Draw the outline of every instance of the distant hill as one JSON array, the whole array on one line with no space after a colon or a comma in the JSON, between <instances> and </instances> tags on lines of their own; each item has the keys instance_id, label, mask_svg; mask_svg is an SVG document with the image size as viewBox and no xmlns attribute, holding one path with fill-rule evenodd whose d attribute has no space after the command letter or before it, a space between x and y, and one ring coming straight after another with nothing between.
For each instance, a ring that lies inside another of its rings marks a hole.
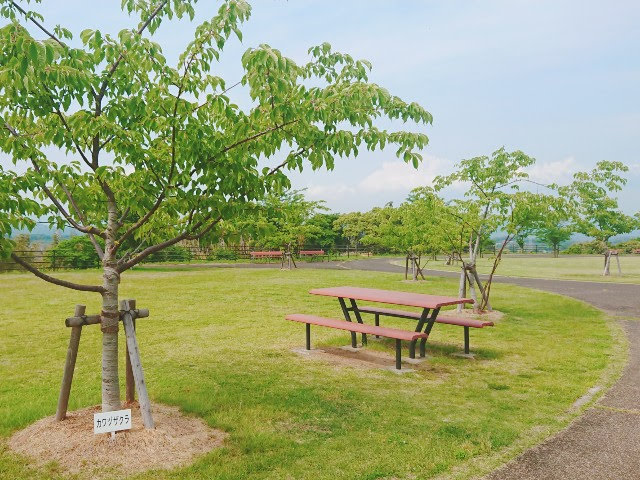
<instances>
[{"instance_id":1,"label":"distant hill","mask_svg":"<svg viewBox=\"0 0 640 480\"><path fill-rule=\"evenodd\" d=\"M14 231L10 238L14 238L22 234L28 234L32 243L40 243L44 245L47 245L53 242L54 234L58 234L61 239L67 239L74 235L74 230L70 229L60 230L51 230L47 224L37 224L35 228L30 232L26 230L22 230Z\"/></svg>"}]
</instances>

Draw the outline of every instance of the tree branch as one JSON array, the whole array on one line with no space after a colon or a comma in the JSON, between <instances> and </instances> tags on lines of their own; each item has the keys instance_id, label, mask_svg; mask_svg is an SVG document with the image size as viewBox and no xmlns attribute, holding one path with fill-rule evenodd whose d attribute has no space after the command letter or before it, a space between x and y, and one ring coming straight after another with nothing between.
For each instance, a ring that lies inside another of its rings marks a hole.
<instances>
[{"instance_id":1,"label":"tree branch","mask_svg":"<svg viewBox=\"0 0 640 480\"><path fill-rule=\"evenodd\" d=\"M121 62L125 58L125 53L121 52L118 58L111 67L99 90L97 94L97 100L101 100L106 92L107 85L108 81L113 75ZM168 3L168 0L164 0L152 13L142 26L138 29L137 34L139 35L143 33L143 32L150 23Z\"/></svg>"},{"instance_id":2,"label":"tree branch","mask_svg":"<svg viewBox=\"0 0 640 480\"><path fill-rule=\"evenodd\" d=\"M104 293L105 289L101 286L96 286L80 284L75 283L56 278L48 275L39 270L35 267L29 264L19 257L14 253L11 253L11 258L17 263L36 276L50 283L64 287L80 291L88 291L100 293Z\"/></svg>"},{"instance_id":3,"label":"tree branch","mask_svg":"<svg viewBox=\"0 0 640 480\"><path fill-rule=\"evenodd\" d=\"M47 196L59 211L71 225L74 228L83 233L97 235L103 237L104 233L97 228L92 226L84 226L75 221L47 186L46 187L46 181L40 185L40 186ZM57 182L67 196L71 204L76 210L78 214L79 210L70 193L62 183L56 179ZM4 126L11 134L17 138L22 138L22 135L13 128L13 127L3 120ZM32 164L38 173L42 174L42 170L32 154L30 158ZM83 221L81 216L79 213L79 217Z\"/></svg>"},{"instance_id":4,"label":"tree branch","mask_svg":"<svg viewBox=\"0 0 640 480\"><path fill-rule=\"evenodd\" d=\"M243 81L239 81L227 88L218 94L214 95L210 100L217 98L223 95L233 88L241 84L242 82ZM191 113L192 113L207 105L210 101L208 100L194 108Z\"/></svg>"},{"instance_id":5,"label":"tree branch","mask_svg":"<svg viewBox=\"0 0 640 480\"><path fill-rule=\"evenodd\" d=\"M139 263L147 257L152 254L186 239L198 239L210 231L223 217L220 215L196 234L192 234L190 231L186 231L175 237L164 242L148 247L133 258L119 265L117 269L118 273L121 273L125 271ZM201 220L194 225L190 230L196 230L202 227L206 220Z\"/></svg>"},{"instance_id":6,"label":"tree branch","mask_svg":"<svg viewBox=\"0 0 640 480\"><path fill-rule=\"evenodd\" d=\"M272 175L286 166L293 159L301 155L307 151L308 151L308 147L302 147L294 154L292 158L288 158L280 164L274 167L268 172L266 176L268 176Z\"/></svg>"},{"instance_id":7,"label":"tree branch","mask_svg":"<svg viewBox=\"0 0 640 480\"><path fill-rule=\"evenodd\" d=\"M117 241L116 249L132 234L149 220L153 214L157 211L165 197L165 190L159 196L154 204L150 210L142 217L127 230Z\"/></svg>"},{"instance_id":8,"label":"tree branch","mask_svg":"<svg viewBox=\"0 0 640 480\"><path fill-rule=\"evenodd\" d=\"M68 199L69 202L74 209L78 217L82 222L86 224L86 218L82 213L71 193L67 188L62 182L58 181L58 183L63 190ZM96 240L93 233L87 233L92 244L101 261L102 261L104 257L104 253L101 247Z\"/></svg>"},{"instance_id":9,"label":"tree branch","mask_svg":"<svg viewBox=\"0 0 640 480\"><path fill-rule=\"evenodd\" d=\"M213 157L209 159L211 160L218 156L231 150L232 149L263 136L274 131L280 130L286 126L296 123L300 120L296 119L270 128L246 138L231 145L226 147Z\"/></svg>"},{"instance_id":10,"label":"tree branch","mask_svg":"<svg viewBox=\"0 0 640 480\"><path fill-rule=\"evenodd\" d=\"M48 36L55 41L64 48L68 48L66 44L64 43L53 34L47 30L44 26L31 16L28 16L27 12L22 8L14 1L12 0L11 3L13 7L20 11L25 17L25 18L29 20L33 23L43 32Z\"/></svg>"}]
</instances>

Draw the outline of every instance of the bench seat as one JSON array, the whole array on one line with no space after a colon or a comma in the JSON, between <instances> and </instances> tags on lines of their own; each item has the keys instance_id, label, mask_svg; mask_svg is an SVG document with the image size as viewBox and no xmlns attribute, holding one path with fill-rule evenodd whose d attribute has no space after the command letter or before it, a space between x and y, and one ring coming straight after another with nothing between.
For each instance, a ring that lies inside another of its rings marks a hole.
<instances>
[{"instance_id":1,"label":"bench seat","mask_svg":"<svg viewBox=\"0 0 640 480\"><path fill-rule=\"evenodd\" d=\"M264 258L268 259L275 258L282 258L284 254L280 251L251 251L250 254L251 259L255 259Z\"/></svg>"},{"instance_id":2,"label":"bench seat","mask_svg":"<svg viewBox=\"0 0 640 480\"><path fill-rule=\"evenodd\" d=\"M401 369L401 340L412 342L412 349L417 339L427 339L427 334L421 332L409 331L400 329L376 326L317 316L305 314L291 314L285 316L286 320L293 321L306 324L306 349L310 351L310 325L315 325L348 331L353 334L358 333L375 335L395 339L396 343L396 369Z\"/></svg>"},{"instance_id":3,"label":"bench seat","mask_svg":"<svg viewBox=\"0 0 640 480\"><path fill-rule=\"evenodd\" d=\"M488 326L494 326L493 322L489 321L467 318L443 316L436 316L436 323L455 325L464 327L464 350L465 354L470 354L469 341L469 328L482 328ZM379 326L379 315L392 317L412 319L418 320L422 317L420 312L407 311L373 306L358 306L358 312L375 314L375 324Z\"/></svg>"},{"instance_id":4,"label":"bench seat","mask_svg":"<svg viewBox=\"0 0 640 480\"><path fill-rule=\"evenodd\" d=\"M360 312L376 314L393 317L414 319L419 320L421 317L421 313L408 311L369 306L357 306ZM436 319L436 323L442 323L461 326L465 326L475 328L482 328L486 326L493 326L494 322L467 318L443 316L438 316Z\"/></svg>"},{"instance_id":5,"label":"bench seat","mask_svg":"<svg viewBox=\"0 0 640 480\"><path fill-rule=\"evenodd\" d=\"M314 258L320 258L323 262L325 257L329 258L328 254L323 250L302 250L298 252L298 256L301 257L310 257L310 258L312 262Z\"/></svg>"}]
</instances>

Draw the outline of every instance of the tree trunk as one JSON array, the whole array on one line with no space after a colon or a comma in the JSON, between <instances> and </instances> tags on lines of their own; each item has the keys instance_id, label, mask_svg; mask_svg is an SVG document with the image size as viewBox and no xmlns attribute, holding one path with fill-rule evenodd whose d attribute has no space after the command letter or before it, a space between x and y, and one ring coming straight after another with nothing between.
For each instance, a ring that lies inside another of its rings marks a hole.
<instances>
[{"instance_id":1,"label":"tree trunk","mask_svg":"<svg viewBox=\"0 0 640 480\"><path fill-rule=\"evenodd\" d=\"M458 293L459 298L466 298L466 278L465 265L462 261L462 266L461 273L459 281L459 295ZM458 313L462 312L462 311L465 306L464 304L458 304L456 309Z\"/></svg>"},{"instance_id":2,"label":"tree trunk","mask_svg":"<svg viewBox=\"0 0 640 480\"><path fill-rule=\"evenodd\" d=\"M105 267L104 272L104 281L103 285L106 291L103 295L103 300L101 316L102 342L102 408L103 412L121 409L118 370L118 322L119 318L118 303L118 290L119 276L117 272L111 268Z\"/></svg>"},{"instance_id":3,"label":"tree trunk","mask_svg":"<svg viewBox=\"0 0 640 480\"><path fill-rule=\"evenodd\" d=\"M418 272L417 271L416 258L415 254L412 254L411 261L412 259L412 279L414 282L417 281Z\"/></svg>"},{"instance_id":4,"label":"tree trunk","mask_svg":"<svg viewBox=\"0 0 640 480\"><path fill-rule=\"evenodd\" d=\"M473 313L479 313L480 304L478 302L475 285L475 279L473 275L470 275L475 268L475 264L472 267L464 271L466 280L468 281L469 287L469 292L471 297L474 301L473 306ZM484 297L483 299L483 305L484 303Z\"/></svg>"},{"instance_id":5,"label":"tree trunk","mask_svg":"<svg viewBox=\"0 0 640 480\"><path fill-rule=\"evenodd\" d=\"M477 269L474 267L473 271L471 273L474 277L481 293L483 300L483 304L486 305L486 309L492 312L492 308L486 291L486 286L483 286L480 278L477 272Z\"/></svg>"},{"instance_id":6,"label":"tree trunk","mask_svg":"<svg viewBox=\"0 0 640 480\"><path fill-rule=\"evenodd\" d=\"M118 371L118 328L119 324L118 291L120 276L116 269L116 259L114 253L117 219L117 213L115 202L111 201L108 205L108 221L106 231L105 247L103 261L103 286L105 290L103 294L101 318L102 342L102 412L117 410L121 408Z\"/></svg>"},{"instance_id":7,"label":"tree trunk","mask_svg":"<svg viewBox=\"0 0 640 480\"><path fill-rule=\"evenodd\" d=\"M609 252L606 252L605 255L605 264L603 274L603 276L609 276L610 274L610 260L611 256Z\"/></svg>"}]
</instances>

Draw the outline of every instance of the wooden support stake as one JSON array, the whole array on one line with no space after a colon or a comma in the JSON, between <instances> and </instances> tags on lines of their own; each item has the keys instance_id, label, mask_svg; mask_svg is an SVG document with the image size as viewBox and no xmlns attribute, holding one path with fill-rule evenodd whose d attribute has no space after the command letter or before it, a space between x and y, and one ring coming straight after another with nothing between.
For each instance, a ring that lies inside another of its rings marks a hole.
<instances>
[{"instance_id":1,"label":"wooden support stake","mask_svg":"<svg viewBox=\"0 0 640 480\"><path fill-rule=\"evenodd\" d=\"M135 401L135 383L133 375L133 371L130 357L128 343L126 346L126 403L131 403ZM130 308L135 309L135 300L131 299L129 303ZM133 318L133 327L135 332L136 320Z\"/></svg>"},{"instance_id":2,"label":"wooden support stake","mask_svg":"<svg viewBox=\"0 0 640 480\"><path fill-rule=\"evenodd\" d=\"M82 330L82 326L74 326L71 330L70 339L66 357L61 387L60 391L55 420L60 421L67 417L66 416L75 366L79 345ZM80 317L84 315L86 308L84 305L76 305L74 315L76 317Z\"/></svg>"},{"instance_id":3,"label":"wooden support stake","mask_svg":"<svg viewBox=\"0 0 640 480\"><path fill-rule=\"evenodd\" d=\"M405 280L409 279L408 278L409 254L407 254L405 261Z\"/></svg>"},{"instance_id":4,"label":"wooden support stake","mask_svg":"<svg viewBox=\"0 0 640 480\"><path fill-rule=\"evenodd\" d=\"M127 346L131 360L132 371L139 400L140 408L145 428L150 429L154 429L154 423L151 412L151 407L145 382L143 370L140 358L139 349L133 322L130 305L128 300L121 301L121 310L125 311L122 319L124 326L126 337Z\"/></svg>"}]
</instances>

